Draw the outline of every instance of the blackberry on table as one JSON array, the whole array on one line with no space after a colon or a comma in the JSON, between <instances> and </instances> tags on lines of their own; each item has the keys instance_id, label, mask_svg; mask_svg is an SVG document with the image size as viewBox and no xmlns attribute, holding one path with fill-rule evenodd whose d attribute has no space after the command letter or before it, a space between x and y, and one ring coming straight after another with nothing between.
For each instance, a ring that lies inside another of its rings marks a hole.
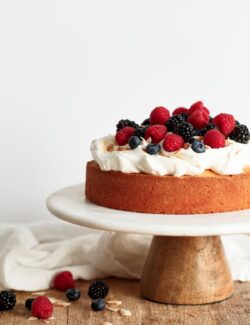
<instances>
[{"instance_id":1,"label":"blackberry on table","mask_svg":"<svg viewBox=\"0 0 250 325\"><path fill-rule=\"evenodd\" d=\"M229 137L233 140L240 143L247 144L250 139L250 133L248 127L244 125L240 124L241 125L237 125L234 130L230 135Z\"/></svg>"},{"instance_id":2,"label":"blackberry on table","mask_svg":"<svg viewBox=\"0 0 250 325\"><path fill-rule=\"evenodd\" d=\"M175 133L183 137L186 142L188 142L189 139L195 135L195 131L193 126L189 123L187 122L183 122L174 130L174 134Z\"/></svg>"},{"instance_id":3,"label":"blackberry on table","mask_svg":"<svg viewBox=\"0 0 250 325\"><path fill-rule=\"evenodd\" d=\"M15 305L16 303L16 297L15 293L11 290L5 290L0 292L0 309L1 311L8 310L12 309Z\"/></svg>"},{"instance_id":4,"label":"blackberry on table","mask_svg":"<svg viewBox=\"0 0 250 325\"><path fill-rule=\"evenodd\" d=\"M174 115L166 122L166 126L169 132L170 132L177 128L181 123L185 121L185 119L183 115L184 114L180 114L178 115Z\"/></svg>"},{"instance_id":5,"label":"blackberry on table","mask_svg":"<svg viewBox=\"0 0 250 325\"><path fill-rule=\"evenodd\" d=\"M95 280L90 286L88 292L89 297L94 300L98 299L102 299L106 297L108 295L109 291L109 287L107 283L101 280Z\"/></svg>"},{"instance_id":6,"label":"blackberry on table","mask_svg":"<svg viewBox=\"0 0 250 325\"><path fill-rule=\"evenodd\" d=\"M138 127L138 124L135 122L128 119L124 119L120 120L116 126L117 130L118 131L126 127L131 127L135 128Z\"/></svg>"}]
</instances>

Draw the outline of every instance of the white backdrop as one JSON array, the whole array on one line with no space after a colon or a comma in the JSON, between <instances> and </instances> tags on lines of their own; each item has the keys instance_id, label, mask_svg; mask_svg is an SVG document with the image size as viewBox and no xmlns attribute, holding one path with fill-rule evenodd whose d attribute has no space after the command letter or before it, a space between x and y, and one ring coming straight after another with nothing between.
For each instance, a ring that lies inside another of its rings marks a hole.
<instances>
[{"instance_id":1,"label":"white backdrop","mask_svg":"<svg viewBox=\"0 0 250 325\"><path fill-rule=\"evenodd\" d=\"M92 139L106 134L115 130L115 125L120 118L129 118L140 121L147 117L153 106L163 105L171 109L202 99L213 112L232 112L243 122L250 125L250 45L249 41L250 25L250 0L175 1L165 0L148 1L144 0L69 1L63 0L12 0L0 2L0 156L0 221L19 221L48 219L52 218L46 210L45 200L49 193L61 187L81 182L84 174L84 165L90 157L89 146Z\"/></svg>"}]
</instances>

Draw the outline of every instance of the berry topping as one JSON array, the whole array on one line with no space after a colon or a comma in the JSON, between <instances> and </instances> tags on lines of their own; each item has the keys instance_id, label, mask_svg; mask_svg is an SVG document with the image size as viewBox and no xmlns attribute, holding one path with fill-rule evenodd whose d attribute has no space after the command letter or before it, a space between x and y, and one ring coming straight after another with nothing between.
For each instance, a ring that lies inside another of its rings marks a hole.
<instances>
[{"instance_id":1,"label":"berry topping","mask_svg":"<svg viewBox=\"0 0 250 325\"><path fill-rule=\"evenodd\" d=\"M170 115L169 110L164 107L157 107L151 112L150 117L150 124L153 125L157 125L155 124L161 125L165 125L165 124L170 117Z\"/></svg>"},{"instance_id":2,"label":"berry topping","mask_svg":"<svg viewBox=\"0 0 250 325\"><path fill-rule=\"evenodd\" d=\"M148 118L144 120L141 125L144 126L149 126L150 124L150 118Z\"/></svg>"},{"instance_id":3,"label":"berry topping","mask_svg":"<svg viewBox=\"0 0 250 325\"><path fill-rule=\"evenodd\" d=\"M199 109L190 114L189 119L188 117L188 122L192 124L195 128L201 129L207 126L209 122L210 118L208 113L204 110L203 109Z\"/></svg>"},{"instance_id":4,"label":"berry topping","mask_svg":"<svg viewBox=\"0 0 250 325\"><path fill-rule=\"evenodd\" d=\"M66 291L67 289L74 288L75 286L75 281L74 281L72 273L68 271L64 271L59 273L54 277L53 284L54 288L60 291Z\"/></svg>"},{"instance_id":5,"label":"berry topping","mask_svg":"<svg viewBox=\"0 0 250 325\"><path fill-rule=\"evenodd\" d=\"M192 150L197 153L204 153L206 149L205 150L205 146L202 142L195 140L194 140L191 146Z\"/></svg>"},{"instance_id":6,"label":"berry topping","mask_svg":"<svg viewBox=\"0 0 250 325\"><path fill-rule=\"evenodd\" d=\"M68 300L70 301L74 301L79 299L81 295L80 290L75 288L70 288L72 289L68 289L65 294Z\"/></svg>"},{"instance_id":7,"label":"berry topping","mask_svg":"<svg viewBox=\"0 0 250 325\"><path fill-rule=\"evenodd\" d=\"M155 155L160 152L161 148L159 144L158 144L150 143L152 144L148 144L145 149L147 153L151 155Z\"/></svg>"},{"instance_id":8,"label":"berry topping","mask_svg":"<svg viewBox=\"0 0 250 325\"><path fill-rule=\"evenodd\" d=\"M127 144L130 137L134 134L135 130L133 127L126 127L117 132L115 137L116 141L119 146L122 146Z\"/></svg>"},{"instance_id":9,"label":"berry topping","mask_svg":"<svg viewBox=\"0 0 250 325\"><path fill-rule=\"evenodd\" d=\"M233 115L224 113L222 113L218 115L213 119L213 124L217 126L218 126L219 130L226 136L228 136L234 130L236 123L234 118Z\"/></svg>"},{"instance_id":10,"label":"berry topping","mask_svg":"<svg viewBox=\"0 0 250 325\"><path fill-rule=\"evenodd\" d=\"M189 123L188 122L184 122L178 126L174 131L174 133L175 133L182 136L187 143L189 139L195 135L195 131L193 126Z\"/></svg>"},{"instance_id":11,"label":"berry topping","mask_svg":"<svg viewBox=\"0 0 250 325\"><path fill-rule=\"evenodd\" d=\"M98 299L102 299L106 297L108 295L109 291L109 287L107 283L103 281L99 280L95 281L90 285L88 292L89 297L94 300Z\"/></svg>"},{"instance_id":12,"label":"berry topping","mask_svg":"<svg viewBox=\"0 0 250 325\"><path fill-rule=\"evenodd\" d=\"M140 138L145 138L146 128L146 127L141 126L137 126L134 132L134 135Z\"/></svg>"},{"instance_id":13,"label":"berry topping","mask_svg":"<svg viewBox=\"0 0 250 325\"><path fill-rule=\"evenodd\" d=\"M215 129L208 131L204 137L204 143L212 148L221 148L225 147L225 136L219 131Z\"/></svg>"},{"instance_id":14,"label":"berry topping","mask_svg":"<svg viewBox=\"0 0 250 325\"><path fill-rule=\"evenodd\" d=\"M154 143L158 143L163 140L167 132L167 130L166 126L162 125L153 125L149 127L148 127L146 131L145 137L146 139L151 138L152 142Z\"/></svg>"},{"instance_id":15,"label":"berry topping","mask_svg":"<svg viewBox=\"0 0 250 325\"><path fill-rule=\"evenodd\" d=\"M50 318L53 312L53 306L49 299L47 297L43 296L38 296L33 302L31 308L32 315L40 319L46 319Z\"/></svg>"},{"instance_id":16,"label":"berry topping","mask_svg":"<svg viewBox=\"0 0 250 325\"><path fill-rule=\"evenodd\" d=\"M178 114L180 115L173 115L166 123L167 129L169 132L172 131L178 127L181 123L185 121L185 116L184 118L183 114Z\"/></svg>"},{"instance_id":17,"label":"berry topping","mask_svg":"<svg viewBox=\"0 0 250 325\"><path fill-rule=\"evenodd\" d=\"M15 293L11 290L5 290L0 292L0 311L10 310L11 309L15 306L16 302L16 297Z\"/></svg>"},{"instance_id":18,"label":"berry topping","mask_svg":"<svg viewBox=\"0 0 250 325\"><path fill-rule=\"evenodd\" d=\"M188 113L190 111L188 109L183 107L178 107L180 108L176 108L173 112L172 115L177 115L185 113Z\"/></svg>"},{"instance_id":19,"label":"berry topping","mask_svg":"<svg viewBox=\"0 0 250 325\"><path fill-rule=\"evenodd\" d=\"M133 121L132 121L128 119L123 119L121 120L120 120L116 126L117 130L118 131L119 131L124 128L127 127L131 127L135 128L139 125Z\"/></svg>"},{"instance_id":20,"label":"berry topping","mask_svg":"<svg viewBox=\"0 0 250 325\"><path fill-rule=\"evenodd\" d=\"M215 125L211 123L207 123L209 124L205 127L207 128L204 128L198 131L200 131L200 135L199 133L200 136L204 136L208 131L213 129L217 129L219 128Z\"/></svg>"},{"instance_id":21,"label":"berry topping","mask_svg":"<svg viewBox=\"0 0 250 325\"><path fill-rule=\"evenodd\" d=\"M165 138L163 143L163 147L166 151L171 152L176 151L180 149L184 146L184 142L183 138L179 135L175 134L167 134Z\"/></svg>"},{"instance_id":22,"label":"berry topping","mask_svg":"<svg viewBox=\"0 0 250 325\"><path fill-rule=\"evenodd\" d=\"M235 141L240 143L247 144L250 139L250 133L248 127L244 125L240 124L241 125L237 125L234 130L230 135L230 139L234 140Z\"/></svg>"},{"instance_id":23,"label":"berry topping","mask_svg":"<svg viewBox=\"0 0 250 325\"><path fill-rule=\"evenodd\" d=\"M204 105L202 101L199 101L197 102L192 105L191 106L189 109L189 115L190 115L197 110L201 110L201 109L205 110L209 115L210 113L210 112Z\"/></svg>"},{"instance_id":24,"label":"berry topping","mask_svg":"<svg viewBox=\"0 0 250 325\"><path fill-rule=\"evenodd\" d=\"M138 147L141 143L141 142L140 138L136 136L132 136L132 138L131 136L128 142L131 149L134 149Z\"/></svg>"},{"instance_id":25,"label":"berry topping","mask_svg":"<svg viewBox=\"0 0 250 325\"><path fill-rule=\"evenodd\" d=\"M91 305L92 310L97 311L101 311L105 309L106 305L105 301L101 299L96 299L98 300L94 300Z\"/></svg>"},{"instance_id":26,"label":"berry topping","mask_svg":"<svg viewBox=\"0 0 250 325\"><path fill-rule=\"evenodd\" d=\"M32 304L35 299L34 298L30 298L26 300L25 303L25 307L29 310L31 310Z\"/></svg>"}]
</instances>

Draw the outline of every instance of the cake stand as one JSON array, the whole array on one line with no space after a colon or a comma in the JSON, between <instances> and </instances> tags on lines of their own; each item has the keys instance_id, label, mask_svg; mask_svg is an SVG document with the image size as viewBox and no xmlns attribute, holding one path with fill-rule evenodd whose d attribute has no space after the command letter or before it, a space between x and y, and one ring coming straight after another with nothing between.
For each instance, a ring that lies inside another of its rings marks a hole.
<instances>
[{"instance_id":1,"label":"cake stand","mask_svg":"<svg viewBox=\"0 0 250 325\"><path fill-rule=\"evenodd\" d=\"M231 296L233 292L233 282L219 235L250 233L250 210L225 213L197 215L174 215L138 213L109 209L93 204L84 198L84 185L80 184L65 188L54 193L47 199L47 206L50 212L57 217L71 223L78 225L101 230L141 234L154 235L142 275L141 284L141 291L143 296L150 300L163 303L180 304L204 304L223 300Z\"/></svg>"}]
</instances>

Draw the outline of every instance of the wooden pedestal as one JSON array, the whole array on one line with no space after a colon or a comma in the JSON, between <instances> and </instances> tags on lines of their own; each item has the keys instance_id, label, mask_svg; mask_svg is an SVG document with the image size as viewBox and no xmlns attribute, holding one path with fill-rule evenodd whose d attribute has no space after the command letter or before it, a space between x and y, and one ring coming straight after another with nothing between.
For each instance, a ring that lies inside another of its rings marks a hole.
<instances>
[{"instance_id":1,"label":"wooden pedestal","mask_svg":"<svg viewBox=\"0 0 250 325\"><path fill-rule=\"evenodd\" d=\"M204 237L171 237L155 236L152 241L148 257L145 264L141 282L141 291L143 296L150 300L163 303L176 304L205 304L223 300L231 296L233 292L233 281L228 267L220 237L216 236Z\"/></svg>"}]
</instances>

